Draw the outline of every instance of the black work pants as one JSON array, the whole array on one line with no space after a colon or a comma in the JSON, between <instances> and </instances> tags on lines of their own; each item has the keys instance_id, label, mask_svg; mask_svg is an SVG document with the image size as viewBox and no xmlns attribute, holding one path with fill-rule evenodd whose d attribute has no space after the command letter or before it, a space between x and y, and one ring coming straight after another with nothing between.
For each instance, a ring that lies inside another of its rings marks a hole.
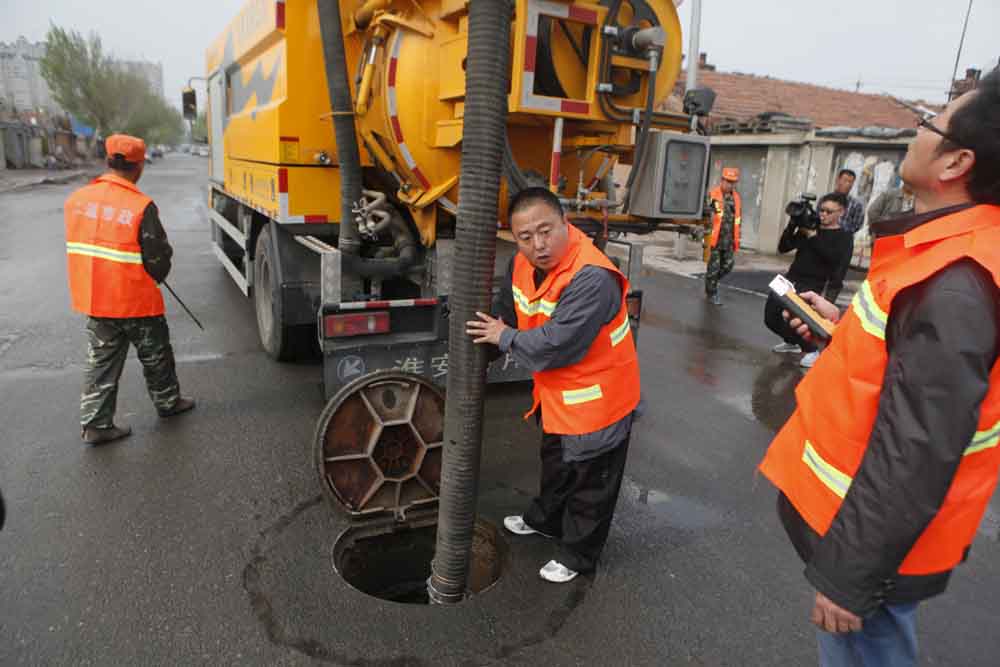
<instances>
[{"instance_id":1,"label":"black work pants","mask_svg":"<svg viewBox=\"0 0 1000 667\"><path fill-rule=\"evenodd\" d=\"M783 307L778 298L773 294L769 294L765 305L764 320L766 327L782 338L785 343L799 345L804 352L811 352L817 349L816 345L803 339L789 325L782 315ZM797 294L809 291L822 295L825 285L802 280L795 280L792 276L788 276L789 280L795 283Z\"/></svg>"},{"instance_id":2,"label":"black work pants","mask_svg":"<svg viewBox=\"0 0 1000 667\"><path fill-rule=\"evenodd\" d=\"M539 496L533 499L523 518L530 527L558 539L560 543L560 553L556 559L570 569L580 572L593 571L607 539L624 472L630 436L626 436L617 446L605 453L585 461L564 461L562 439L559 435L543 434L540 454L542 466Z\"/></svg>"}]
</instances>

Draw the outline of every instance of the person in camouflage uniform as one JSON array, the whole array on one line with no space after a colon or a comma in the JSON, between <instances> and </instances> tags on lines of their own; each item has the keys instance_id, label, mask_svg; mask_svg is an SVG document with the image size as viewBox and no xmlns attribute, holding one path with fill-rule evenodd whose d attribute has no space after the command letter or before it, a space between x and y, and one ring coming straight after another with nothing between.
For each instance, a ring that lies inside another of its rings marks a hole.
<instances>
[{"instance_id":1,"label":"person in camouflage uniform","mask_svg":"<svg viewBox=\"0 0 1000 667\"><path fill-rule=\"evenodd\" d=\"M720 280L731 272L735 263L735 254L739 249L741 218L741 206L740 195L735 189L735 184L739 178L739 169L725 167L722 171L722 178L719 185L709 193L712 229L709 239L710 252L705 277L706 297L716 305L723 305L718 290Z\"/></svg>"},{"instance_id":2,"label":"person in camouflage uniform","mask_svg":"<svg viewBox=\"0 0 1000 667\"><path fill-rule=\"evenodd\" d=\"M145 143L140 139L118 134L107 139L108 173L71 195L65 207L70 288L74 308L88 316L86 328L88 341L87 369L80 403L82 439L89 444L101 444L128 436L132 429L114 425L118 384L130 346L134 346L142 366L150 397L160 417L170 417L192 409L196 402L181 395L162 299L158 286L169 274L173 252L159 218L157 206L134 186L142 175L145 158Z\"/></svg>"}]
</instances>

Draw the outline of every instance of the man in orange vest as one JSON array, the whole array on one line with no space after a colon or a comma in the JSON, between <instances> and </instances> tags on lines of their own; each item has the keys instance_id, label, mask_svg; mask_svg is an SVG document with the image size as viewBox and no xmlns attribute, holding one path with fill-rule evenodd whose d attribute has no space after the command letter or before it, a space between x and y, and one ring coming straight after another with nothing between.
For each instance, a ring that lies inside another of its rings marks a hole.
<instances>
[{"instance_id":1,"label":"man in orange vest","mask_svg":"<svg viewBox=\"0 0 1000 667\"><path fill-rule=\"evenodd\" d=\"M915 213L873 225L876 241L869 275L845 313L811 291L802 295L824 316L839 322L830 343L796 390L797 409L772 443L759 469L780 489L778 509L787 534L806 565L805 576L816 590L811 619L819 629L820 662L824 665L916 665L915 611L919 602L944 591L953 569L966 559L997 482L1000 460L1000 135L1000 70L993 70L975 90L954 101L937 117L919 119L920 128L901 166L901 176L915 194Z\"/></svg>"},{"instance_id":2,"label":"man in orange vest","mask_svg":"<svg viewBox=\"0 0 1000 667\"><path fill-rule=\"evenodd\" d=\"M158 285L169 274L172 251L159 219L156 205L135 186L144 169L146 146L141 139L125 135L112 135L106 139L109 172L72 194L64 206L69 286L73 308L88 316L87 328L89 345L88 364L81 401L82 440L95 446L129 436L131 428L114 424L118 383L130 345L134 346L143 368L149 394L161 418L192 410L195 401L181 396L164 310L164 304Z\"/></svg>"},{"instance_id":3,"label":"man in orange vest","mask_svg":"<svg viewBox=\"0 0 1000 667\"><path fill-rule=\"evenodd\" d=\"M498 319L478 312L479 320L467 322L467 331L477 343L494 345L534 373L534 404L525 418L539 410L542 429L540 492L523 515L507 516L503 522L508 531L520 535L539 534L559 540L558 554L540 569L541 578L558 583L570 581L580 573L593 571L607 538L624 471L633 418L640 399L639 367L627 309L628 281L588 237L567 221L558 198L546 188L528 188L516 194L509 207L510 225L518 246L494 309Z\"/></svg>"},{"instance_id":4,"label":"man in orange vest","mask_svg":"<svg viewBox=\"0 0 1000 667\"><path fill-rule=\"evenodd\" d=\"M735 253L739 251L741 223L741 197L734 187L740 178L739 168L726 167L722 171L722 177L719 185L709 193L711 208L711 233L709 244L711 249L705 277L706 296L714 305L721 306L722 302L718 290L719 281L733 270L735 259Z\"/></svg>"}]
</instances>

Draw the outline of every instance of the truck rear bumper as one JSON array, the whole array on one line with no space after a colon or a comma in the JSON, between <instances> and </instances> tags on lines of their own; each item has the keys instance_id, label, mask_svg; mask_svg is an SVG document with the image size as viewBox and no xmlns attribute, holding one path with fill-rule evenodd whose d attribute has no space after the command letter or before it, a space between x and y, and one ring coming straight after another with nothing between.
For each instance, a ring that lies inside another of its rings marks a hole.
<instances>
[{"instance_id":1,"label":"truck rear bumper","mask_svg":"<svg viewBox=\"0 0 1000 667\"><path fill-rule=\"evenodd\" d=\"M446 296L439 299L415 299L394 301L345 303L323 306L320 311L318 326L324 366L324 393L328 400L343 386L363 375L379 370L389 369L420 375L443 387L447 384L448 365L448 309ZM509 352L494 360L488 367L487 383L496 383L523 381L531 378L531 373L517 362ZM353 317L354 327L362 330L388 328L386 332L340 336L332 336L336 316ZM641 312L642 291L634 291L628 295L628 307L633 336L637 337Z\"/></svg>"}]
</instances>

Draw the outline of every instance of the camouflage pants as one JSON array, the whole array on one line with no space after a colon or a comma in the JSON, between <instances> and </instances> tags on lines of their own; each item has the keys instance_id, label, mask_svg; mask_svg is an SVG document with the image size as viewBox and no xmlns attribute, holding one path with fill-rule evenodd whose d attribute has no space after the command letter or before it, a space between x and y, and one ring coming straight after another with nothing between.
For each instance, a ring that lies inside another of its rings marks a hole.
<instances>
[{"instance_id":1,"label":"camouflage pants","mask_svg":"<svg viewBox=\"0 0 1000 667\"><path fill-rule=\"evenodd\" d=\"M173 352L169 338L169 330L164 316L138 318L89 318L87 324L88 344L88 367L81 399L81 425L104 428L112 426L115 412L119 380L127 357L130 344L134 346L142 366L149 394L158 412L172 408L180 396Z\"/></svg>"},{"instance_id":2,"label":"camouflage pants","mask_svg":"<svg viewBox=\"0 0 1000 667\"><path fill-rule=\"evenodd\" d=\"M710 295L717 293L719 281L731 272L734 266L735 260L735 254L732 248L725 248L718 246L712 249L707 267L707 271L705 277L705 285L706 293Z\"/></svg>"}]
</instances>

